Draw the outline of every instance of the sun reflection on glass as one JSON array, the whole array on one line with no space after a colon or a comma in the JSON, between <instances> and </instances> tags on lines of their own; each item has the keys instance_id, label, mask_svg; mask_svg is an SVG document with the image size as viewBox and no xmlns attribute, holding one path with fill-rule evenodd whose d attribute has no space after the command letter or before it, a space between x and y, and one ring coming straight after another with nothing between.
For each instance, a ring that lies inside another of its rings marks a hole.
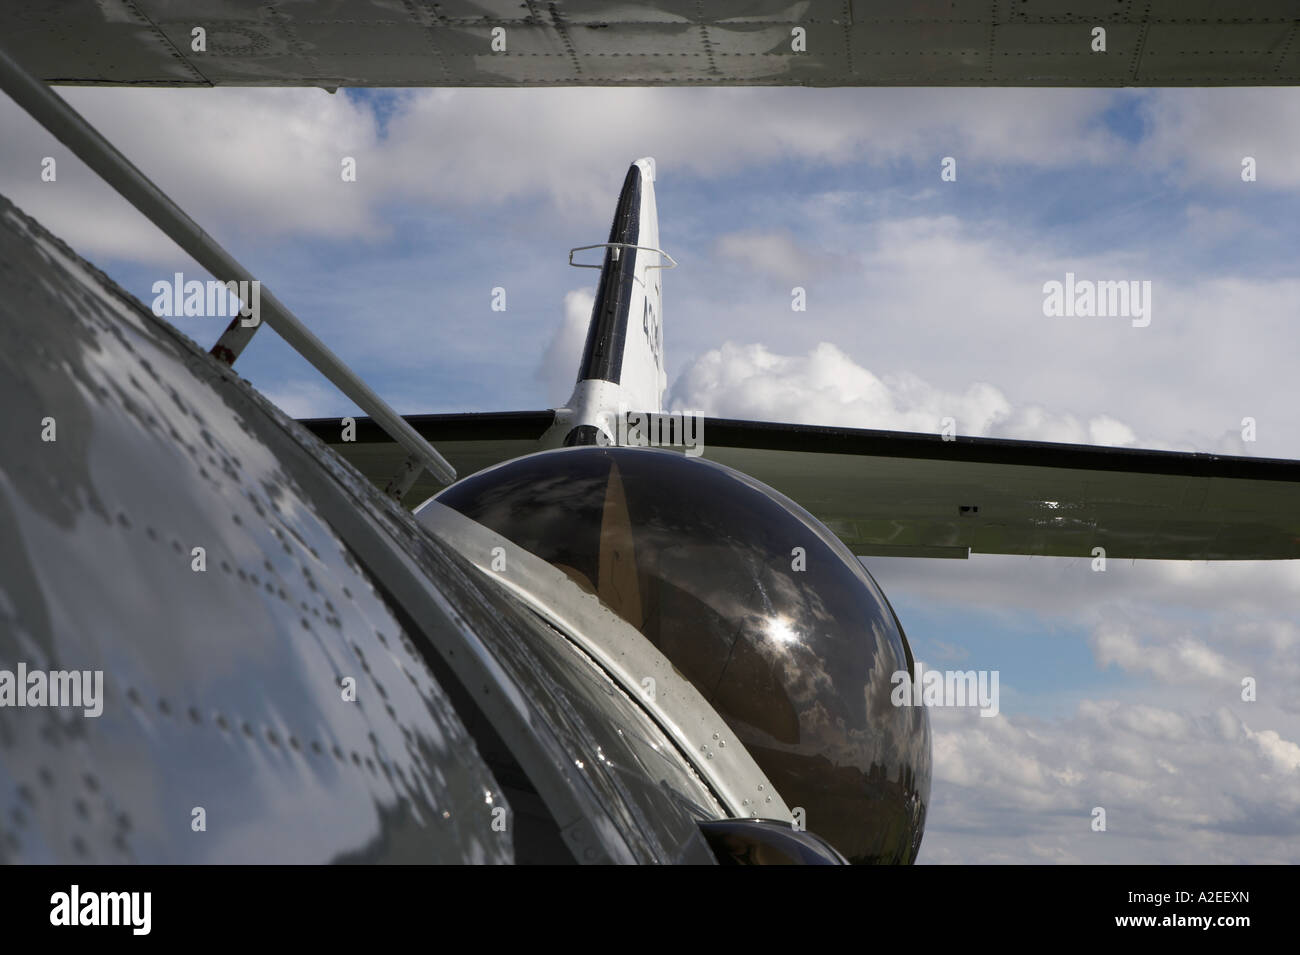
<instances>
[{"instance_id":1,"label":"sun reflection on glass","mask_svg":"<svg viewBox=\"0 0 1300 955\"><path fill-rule=\"evenodd\" d=\"M790 644L796 641L798 636L792 627L788 618L782 617L775 617L768 620L766 628L766 632L769 638L783 645Z\"/></svg>"}]
</instances>

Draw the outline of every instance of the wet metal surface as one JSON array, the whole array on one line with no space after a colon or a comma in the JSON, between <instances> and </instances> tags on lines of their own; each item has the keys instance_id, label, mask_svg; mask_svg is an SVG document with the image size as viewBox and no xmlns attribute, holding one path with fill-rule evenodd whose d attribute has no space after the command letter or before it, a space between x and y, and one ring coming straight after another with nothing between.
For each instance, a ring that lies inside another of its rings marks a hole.
<instances>
[{"instance_id":1,"label":"wet metal surface","mask_svg":"<svg viewBox=\"0 0 1300 955\"><path fill-rule=\"evenodd\" d=\"M222 378L214 363L169 331L7 202L0 201L0 396L4 409L0 462L0 670L103 670L103 713L91 719L75 708L0 706L0 860L25 862L510 861L511 845L489 826L498 789L430 672L368 576L277 458L268 441L279 425L242 385ZM54 418L56 441L41 440L45 418ZM343 679L355 680L355 703L344 699ZM203 547L207 570L196 571L195 547Z\"/></svg>"},{"instance_id":2,"label":"wet metal surface","mask_svg":"<svg viewBox=\"0 0 1300 955\"><path fill-rule=\"evenodd\" d=\"M515 857L508 802L462 719L487 714L577 861L713 862L696 822L719 814L707 791L644 713L598 669L533 613L429 535L344 461L5 201L0 209L0 394L9 409L0 437L0 674L18 669L103 671L103 714L92 719L71 708L0 706L0 861L141 862L509 861ZM457 712L429 665L474 696L474 712ZM54 418L54 441L41 440L47 418Z\"/></svg>"}]
</instances>

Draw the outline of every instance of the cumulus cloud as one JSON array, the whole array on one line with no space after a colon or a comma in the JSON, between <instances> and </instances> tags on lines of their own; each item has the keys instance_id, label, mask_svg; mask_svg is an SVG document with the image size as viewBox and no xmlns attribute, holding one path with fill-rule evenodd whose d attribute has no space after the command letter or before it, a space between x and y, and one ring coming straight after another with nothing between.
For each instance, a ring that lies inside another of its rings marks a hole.
<instances>
[{"instance_id":1,"label":"cumulus cloud","mask_svg":"<svg viewBox=\"0 0 1300 955\"><path fill-rule=\"evenodd\" d=\"M1015 409L1001 391L987 382L972 382L963 392L946 392L909 373L879 377L853 360L833 344L821 342L805 356L776 355L761 344L736 345L730 342L701 356L683 372L673 387L671 405L710 416L931 433L942 431L944 418L953 418L960 434L1078 443L1132 444L1136 439L1130 427L1106 415L1083 421L1071 414L1056 414L1034 405Z\"/></svg>"},{"instance_id":2,"label":"cumulus cloud","mask_svg":"<svg viewBox=\"0 0 1300 955\"><path fill-rule=\"evenodd\" d=\"M1251 863L1296 861L1300 820L1300 702L1293 690L1300 678L1300 629L1294 609L1300 605L1300 562L1112 562L1105 573L1092 572L1088 560L977 556L966 562L871 558L870 570L890 596L919 650L983 628L1052 642L1041 663L1018 663L1002 673L1002 713L989 719L967 710L931 709L935 731L933 799L921 862L946 862ZM1017 641L984 639L961 667L1009 666L1007 654L1022 655ZM1053 659L1076 660L1079 644L1089 648L1096 668L1071 662L1069 675L1058 674ZM1064 691L1074 701L1057 717L1057 707L1035 702ZM1092 808L1106 808L1108 831L1091 830ZM1255 701L1242 701L1242 678L1256 680ZM1114 673L1113 692L1099 691L1097 684ZM946 630L942 621L961 621L959 631Z\"/></svg>"},{"instance_id":3,"label":"cumulus cloud","mask_svg":"<svg viewBox=\"0 0 1300 955\"><path fill-rule=\"evenodd\" d=\"M808 351L810 340L832 343L850 361L902 390L914 372L942 403L958 402L968 414L957 422L962 433L1236 454L1300 458L1300 420L1285 414L1276 383L1285 380L1300 280L1285 276L1174 272L1154 264L1149 248L1080 254L1053 235L978 223L952 215L880 217L861 223L846 214L826 220L813 240L795 238L796 255L815 259L819 248L854 249L849 264L822 275L812 270L798 283L807 287L807 312L791 312L790 283L773 281L758 262L744 274L710 274L665 321L670 341L689 350L689 369L679 385L681 401L702 399L723 382L745 380L744 396L728 395L727 404L764 404L767 419L848 424L845 419L815 421L803 411L810 406L828 411L842 403L831 394L859 390L863 379L849 368L842 390L826 379L801 387L791 377L799 370L830 367L830 359ZM1092 280L1139 280L1152 282L1152 325L1134 329L1127 318L1045 317L1043 285L1069 273ZM718 340L760 343L775 359L761 363L741 345L720 348ZM800 394L779 397L770 392L788 381ZM1254 417L1257 441L1246 441L1243 421ZM1214 381L1209 382L1205 356L1214 355ZM975 388L976 382L987 382L996 393Z\"/></svg>"},{"instance_id":4,"label":"cumulus cloud","mask_svg":"<svg viewBox=\"0 0 1300 955\"><path fill-rule=\"evenodd\" d=\"M933 709L935 785L920 862L939 862L1178 863L1294 863L1300 860L1300 772L1300 746L1276 730L1253 731L1227 706L1193 715L1164 707L1109 700L1084 701L1072 717L1058 722L1001 716L988 720L968 711ZM1092 828L1096 808L1105 809L1106 831Z\"/></svg>"},{"instance_id":5,"label":"cumulus cloud","mask_svg":"<svg viewBox=\"0 0 1300 955\"><path fill-rule=\"evenodd\" d=\"M570 290L564 297L563 314L537 368L536 375L545 387L545 394L550 407L561 408L572 394L594 304L594 294L588 289Z\"/></svg>"},{"instance_id":6,"label":"cumulus cloud","mask_svg":"<svg viewBox=\"0 0 1300 955\"><path fill-rule=\"evenodd\" d=\"M1239 666L1234 666L1218 652L1191 637L1180 636L1167 646L1147 645L1129 629L1112 625L1107 625L1099 628L1092 638L1094 650L1099 664L1104 667L1114 664L1128 671L1148 672L1161 681L1184 683L1197 680L1238 681L1244 670Z\"/></svg>"},{"instance_id":7,"label":"cumulus cloud","mask_svg":"<svg viewBox=\"0 0 1300 955\"><path fill-rule=\"evenodd\" d=\"M1300 746L1293 742L1282 738L1276 731L1268 730L1253 732L1247 727L1243 727L1245 734L1257 744L1261 752L1270 759L1278 771L1284 773L1293 773L1300 769Z\"/></svg>"}]
</instances>

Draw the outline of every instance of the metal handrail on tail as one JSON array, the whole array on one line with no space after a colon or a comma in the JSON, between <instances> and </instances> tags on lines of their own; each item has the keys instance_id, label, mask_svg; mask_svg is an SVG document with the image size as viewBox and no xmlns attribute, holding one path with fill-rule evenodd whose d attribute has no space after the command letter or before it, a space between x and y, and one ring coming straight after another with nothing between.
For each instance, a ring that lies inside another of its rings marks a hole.
<instances>
[{"instance_id":1,"label":"metal handrail on tail","mask_svg":"<svg viewBox=\"0 0 1300 955\"><path fill-rule=\"evenodd\" d=\"M30 75L4 51L0 49L0 88L219 281L254 282L253 276L61 97L54 93L46 83ZM283 339L383 428L385 432L410 453L411 459L446 485L456 479L455 469L420 435L315 336L283 303L266 289L261 288L261 310L266 321ZM238 315L213 349L213 358L232 365L258 326L241 327Z\"/></svg>"},{"instance_id":2,"label":"metal handrail on tail","mask_svg":"<svg viewBox=\"0 0 1300 955\"><path fill-rule=\"evenodd\" d=\"M627 248L655 252L667 260L669 264L647 265L646 269L669 269L677 267L675 260L667 253L660 249L647 246L641 246L628 243L609 242L577 247L570 250L568 264L573 267L601 269L602 265L575 263L573 257L575 252L599 248L611 248L615 250L614 258L617 262L620 249Z\"/></svg>"}]
</instances>

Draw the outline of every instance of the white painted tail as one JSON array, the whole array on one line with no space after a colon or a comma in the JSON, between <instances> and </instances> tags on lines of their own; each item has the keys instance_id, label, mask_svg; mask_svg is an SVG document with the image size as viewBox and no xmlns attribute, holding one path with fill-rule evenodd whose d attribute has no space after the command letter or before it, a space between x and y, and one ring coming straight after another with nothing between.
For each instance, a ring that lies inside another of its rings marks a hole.
<instances>
[{"instance_id":1,"label":"white painted tail","mask_svg":"<svg viewBox=\"0 0 1300 955\"><path fill-rule=\"evenodd\" d=\"M615 443L616 417L629 411L661 412L666 382L663 355L662 316L662 271L675 264L660 248L655 191L655 162L645 157L632 164L623 185L608 243L583 248L604 248L605 256L575 390L542 442L549 446Z\"/></svg>"}]
</instances>

